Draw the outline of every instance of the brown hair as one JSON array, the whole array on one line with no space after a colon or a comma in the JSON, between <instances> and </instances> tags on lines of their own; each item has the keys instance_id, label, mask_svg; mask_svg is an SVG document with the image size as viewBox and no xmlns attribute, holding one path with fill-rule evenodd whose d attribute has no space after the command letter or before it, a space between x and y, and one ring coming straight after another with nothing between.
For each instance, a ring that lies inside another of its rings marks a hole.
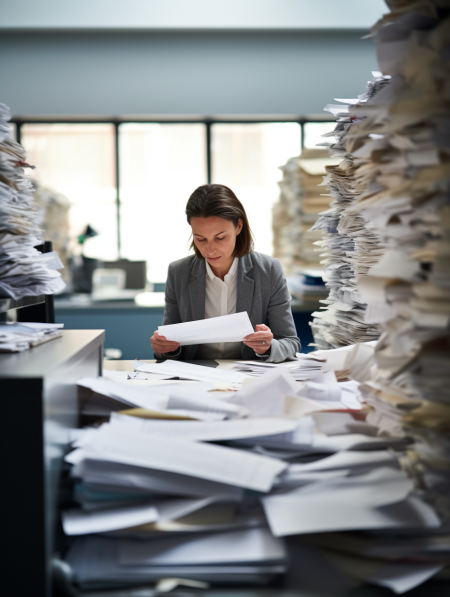
<instances>
[{"instance_id":1,"label":"brown hair","mask_svg":"<svg viewBox=\"0 0 450 597\"><path fill-rule=\"evenodd\" d=\"M236 243L233 256L239 258L253 251L254 247L252 234L244 207L231 189L224 185L218 184L206 184L198 187L191 195L186 206L186 210L187 220L189 224L192 217L206 217L216 216L232 222L236 228L240 218L243 222L243 226L241 231L236 238ZM199 259L204 259L192 240L190 247Z\"/></svg>"}]
</instances>

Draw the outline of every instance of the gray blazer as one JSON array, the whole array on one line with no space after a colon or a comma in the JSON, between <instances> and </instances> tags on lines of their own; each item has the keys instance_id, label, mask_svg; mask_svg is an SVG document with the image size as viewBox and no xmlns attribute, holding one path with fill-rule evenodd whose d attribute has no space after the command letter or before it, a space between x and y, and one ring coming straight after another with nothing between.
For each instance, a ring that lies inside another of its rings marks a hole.
<instances>
[{"instance_id":1,"label":"gray blazer","mask_svg":"<svg viewBox=\"0 0 450 597\"><path fill-rule=\"evenodd\" d=\"M247 312L254 330L257 324L266 324L274 335L268 355L265 360L269 362L281 362L295 357L295 353L301 350L300 340L297 336L290 305L290 296L280 262L276 259L260 253L253 252L239 259L237 274L237 289L236 312ZM206 262L193 255L170 264L165 289L165 308L163 325L167 325L205 319ZM155 358L189 360L194 360L199 345L191 345L182 347L171 353L161 354L155 353ZM242 360L259 359L253 349L241 343Z\"/></svg>"}]
</instances>

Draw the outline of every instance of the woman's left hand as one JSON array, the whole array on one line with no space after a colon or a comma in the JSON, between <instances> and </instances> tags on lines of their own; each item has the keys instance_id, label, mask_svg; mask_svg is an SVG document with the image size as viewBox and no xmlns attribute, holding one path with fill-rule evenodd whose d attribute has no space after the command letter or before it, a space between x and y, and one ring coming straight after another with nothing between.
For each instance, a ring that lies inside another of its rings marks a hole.
<instances>
[{"instance_id":1,"label":"woman's left hand","mask_svg":"<svg viewBox=\"0 0 450 597\"><path fill-rule=\"evenodd\" d=\"M260 325L256 325L256 329L255 333L249 335L244 338L243 343L253 349L256 353L260 354L264 354L270 347L273 335L269 327L263 324L258 324Z\"/></svg>"}]
</instances>

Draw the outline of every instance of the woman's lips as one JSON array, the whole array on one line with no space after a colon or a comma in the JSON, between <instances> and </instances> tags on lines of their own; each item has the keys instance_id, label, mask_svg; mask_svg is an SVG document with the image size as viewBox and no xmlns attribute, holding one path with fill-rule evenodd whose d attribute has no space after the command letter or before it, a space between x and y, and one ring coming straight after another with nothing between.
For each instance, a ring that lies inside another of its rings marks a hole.
<instances>
[{"instance_id":1,"label":"woman's lips","mask_svg":"<svg viewBox=\"0 0 450 597\"><path fill-rule=\"evenodd\" d=\"M219 257L212 258L208 258L207 257L208 261L213 261L213 262L218 260L220 259L220 255Z\"/></svg>"}]
</instances>

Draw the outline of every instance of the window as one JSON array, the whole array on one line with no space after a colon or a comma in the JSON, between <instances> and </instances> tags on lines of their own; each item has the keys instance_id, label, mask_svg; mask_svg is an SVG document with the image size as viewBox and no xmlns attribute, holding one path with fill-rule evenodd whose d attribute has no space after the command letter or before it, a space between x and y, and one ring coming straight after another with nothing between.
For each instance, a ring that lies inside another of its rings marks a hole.
<instances>
[{"instance_id":1,"label":"window","mask_svg":"<svg viewBox=\"0 0 450 597\"><path fill-rule=\"evenodd\" d=\"M122 256L131 260L147 260L147 276L151 282L165 282L169 263L188 255L188 242L190 231L185 214L185 205L191 193L199 186L207 182L206 159L206 128L204 124L164 124L131 123L119 125L119 135L121 249Z\"/></svg>"},{"instance_id":2,"label":"window","mask_svg":"<svg viewBox=\"0 0 450 597\"><path fill-rule=\"evenodd\" d=\"M84 254L88 257L93 257L105 260L115 260L117 256L117 222L115 168L115 143L114 124L23 124L20 129L20 141L26 150L28 162L37 167L34 171L27 170L26 173L37 181L41 186L50 188L67 196L71 204L69 233L73 242L90 225L99 234L86 242Z\"/></svg>"},{"instance_id":3,"label":"window","mask_svg":"<svg viewBox=\"0 0 450 597\"><path fill-rule=\"evenodd\" d=\"M303 135L304 147L310 149L322 141L320 135L333 129L335 122L197 122L12 123L18 139L26 149L28 162L36 166L36 170L26 172L40 184L66 195L70 201L70 235L73 245L89 224L99 235L85 241L84 255L105 260L114 260L121 256L132 260L147 260L149 282L165 282L168 264L189 254L188 245L190 231L184 212L187 199L196 187L209 181L229 185L245 206L255 238L255 250L272 255L272 208L279 198L278 182L281 178L280 166L301 152Z\"/></svg>"},{"instance_id":4,"label":"window","mask_svg":"<svg viewBox=\"0 0 450 597\"><path fill-rule=\"evenodd\" d=\"M17 135L16 124L10 122L9 125L10 133L11 137L15 140L17 140Z\"/></svg>"},{"instance_id":5,"label":"window","mask_svg":"<svg viewBox=\"0 0 450 597\"><path fill-rule=\"evenodd\" d=\"M272 224L272 206L278 200L279 192L277 183L281 178L279 167L285 164L288 159L299 154L301 150L301 132L299 123L262 123L240 124L212 124L212 181L230 186L244 206L255 238L255 250L271 255L273 251Z\"/></svg>"},{"instance_id":6,"label":"window","mask_svg":"<svg viewBox=\"0 0 450 597\"><path fill-rule=\"evenodd\" d=\"M317 145L322 143L328 139L321 136L335 129L336 123L335 121L329 121L327 122L308 122L304 124L304 149L324 149L320 147L316 147ZM330 138L327 140L330 141Z\"/></svg>"}]
</instances>

